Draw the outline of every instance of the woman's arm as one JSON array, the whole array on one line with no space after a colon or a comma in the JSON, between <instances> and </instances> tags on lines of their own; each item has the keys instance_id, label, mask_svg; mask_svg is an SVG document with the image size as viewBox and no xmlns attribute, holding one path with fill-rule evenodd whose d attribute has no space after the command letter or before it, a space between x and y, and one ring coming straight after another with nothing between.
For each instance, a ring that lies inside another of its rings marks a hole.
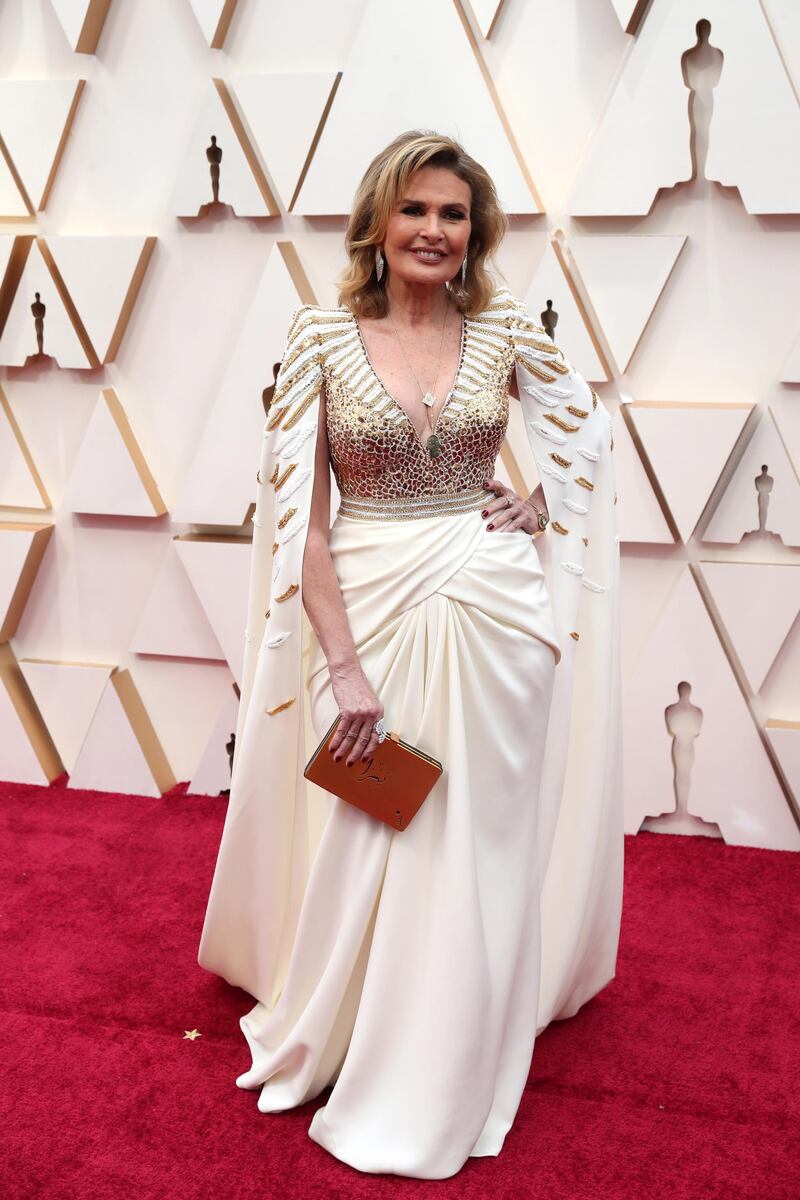
<instances>
[{"instance_id":1,"label":"woman's arm","mask_svg":"<svg viewBox=\"0 0 800 1200\"><path fill-rule=\"evenodd\" d=\"M536 537L541 531L538 525L539 513L548 511L541 481L528 497L520 497L499 480L493 478L485 481L485 486L496 492L498 499L489 502L483 512L489 530L503 529L507 532L513 529L522 528ZM519 402L519 397L516 370L512 368L508 382L508 394ZM506 504L504 498L507 494L513 501L513 512Z\"/></svg>"},{"instance_id":2,"label":"woman's arm","mask_svg":"<svg viewBox=\"0 0 800 1200\"><path fill-rule=\"evenodd\" d=\"M329 550L330 510L330 459L326 422L326 400L324 386L320 394L314 478L302 572L302 582L304 606L327 660L335 699L342 716L329 746L337 760L346 754L348 766L373 754L378 744L378 737L372 726L385 713L382 705L367 681L359 663L341 591Z\"/></svg>"}]
</instances>

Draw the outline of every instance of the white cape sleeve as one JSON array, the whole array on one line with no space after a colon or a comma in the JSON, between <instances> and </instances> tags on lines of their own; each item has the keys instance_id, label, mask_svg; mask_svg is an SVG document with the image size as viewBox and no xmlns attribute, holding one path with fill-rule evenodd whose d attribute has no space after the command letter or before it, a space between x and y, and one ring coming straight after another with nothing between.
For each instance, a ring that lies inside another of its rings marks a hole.
<instances>
[{"instance_id":1,"label":"white cape sleeve","mask_svg":"<svg viewBox=\"0 0 800 1200\"><path fill-rule=\"evenodd\" d=\"M546 534L538 539L561 649L549 719L540 799L539 848L542 924L542 964L539 1027L573 1014L614 977L622 906L624 839L623 826L619 580L619 540L616 533L613 440L610 415L602 402L518 299L511 298L514 311L511 321L517 383L527 436L538 467L550 518Z\"/></svg>"},{"instance_id":2,"label":"white cape sleeve","mask_svg":"<svg viewBox=\"0 0 800 1200\"><path fill-rule=\"evenodd\" d=\"M265 428L257 477L244 664L229 801L198 952L198 963L272 1007L282 988L308 874L309 842L303 771L305 767L302 568L314 478L316 438L322 382L319 326L315 306L304 305L294 313Z\"/></svg>"}]
</instances>

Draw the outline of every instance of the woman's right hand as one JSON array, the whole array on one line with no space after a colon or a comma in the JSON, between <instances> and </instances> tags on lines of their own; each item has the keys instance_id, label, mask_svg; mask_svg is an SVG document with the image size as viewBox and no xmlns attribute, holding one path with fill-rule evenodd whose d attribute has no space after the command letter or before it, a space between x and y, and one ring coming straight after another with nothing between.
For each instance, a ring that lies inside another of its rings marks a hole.
<instances>
[{"instance_id":1,"label":"woman's right hand","mask_svg":"<svg viewBox=\"0 0 800 1200\"><path fill-rule=\"evenodd\" d=\"M364 761L374 753L379 743L378 733L372 727L384 714L384 707L370 686L358 663L344 667L332 667L330 671L333 694L341 715L339 722L329 745L329 749L337 762L346 755L348 767L360 759Z\"/></svg>"}]
</instances>

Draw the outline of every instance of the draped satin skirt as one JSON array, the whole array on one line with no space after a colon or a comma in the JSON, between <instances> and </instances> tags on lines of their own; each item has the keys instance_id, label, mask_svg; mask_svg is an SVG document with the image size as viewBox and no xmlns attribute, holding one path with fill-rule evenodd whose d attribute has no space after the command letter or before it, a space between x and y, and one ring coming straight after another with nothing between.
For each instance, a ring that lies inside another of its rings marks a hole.
<instances>
[{"instance_id":1,"label":"draped satin skirt","mask_svg":"<svg viewBox=\"0 0 800 1200\"><path fill-rule=\"evenodd\" d=\"M387 726L443 763L444 771L406 831L395 831L332 795L309 875L285 984L274 1008L258 1003L240 1021L253 1061L236 1085L258 1091L261 1112L286 1110L333 1089L310 1123L309 1137L358 1170L436 1179L454 1175L471 1155L497 1155L516 1114L531 1063L537 1026L540 973L540 887L536 854L537 800L554 673L561 654L536 544L525 531L488 530L479 510L422 519L364 521L339 514L331 528L330 547L361 666L384 708ZM321 738L338 713L324 656L315 637L307 681L315 736Z\"/></svg>"}]
</instances>

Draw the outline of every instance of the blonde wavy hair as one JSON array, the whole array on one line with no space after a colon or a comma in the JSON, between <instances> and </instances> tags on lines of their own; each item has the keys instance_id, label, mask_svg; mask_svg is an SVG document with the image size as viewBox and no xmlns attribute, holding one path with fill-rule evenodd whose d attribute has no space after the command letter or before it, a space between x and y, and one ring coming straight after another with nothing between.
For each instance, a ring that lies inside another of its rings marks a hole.
<instances>
[{"instance_id":1,"label":"blonde wavy hair","mask_svg":"<svg viewBox=\"0 0 800 1200\"><path fill-rule=\"evenodd\" d=\"M358 317L383 317L388 309L385 287L389 269L386 263L381 281L377 279L375 255L378 247L382 245L389 219L411 176L423 166L443 167L451 171L471 188L471 231L467 251L466 277L462 285L460 269L448 284L450 295L459 311L472 318L489 305L497 285L486 269L487 260L492 260L508 228L508 220L500 206L493 181L486 170L454 139L432 131L412 130L401 134L372 159L357 189L345 237L349 263L338 280L340 305L346 306Z\"/></svg>"}]
</instances>

